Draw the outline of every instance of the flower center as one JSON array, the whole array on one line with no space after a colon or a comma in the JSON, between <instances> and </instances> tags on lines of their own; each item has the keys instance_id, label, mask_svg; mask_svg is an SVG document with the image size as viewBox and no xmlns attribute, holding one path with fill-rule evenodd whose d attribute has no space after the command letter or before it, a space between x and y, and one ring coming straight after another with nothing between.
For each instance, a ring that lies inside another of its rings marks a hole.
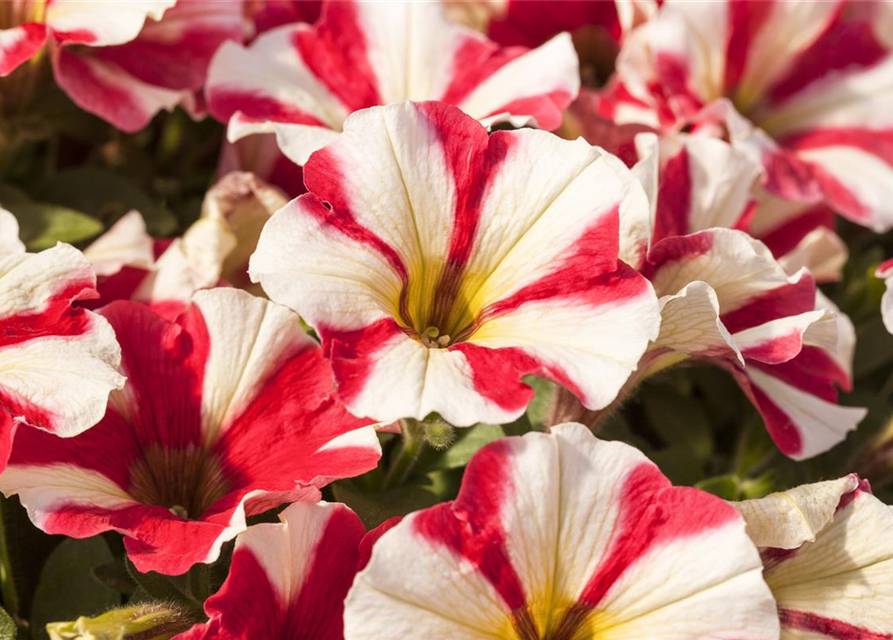
<instances>
[{"instance_id":1,"label":"flower center","mask_svg":"<svg viewBox=\"0 0 893 640\"><path fill-rule=\"evenodd\" d=\"M216 456L205 448L191 445L181 449L172 449L154 445L147 449L142 459L136 462L131 469L130 495L143 504L167 507L174 514L186 519L200 519L204 512L228 492L229 483Z\"/></svg>"},{"instance_id":2,"label":"flower center","mask_svg":"<svg viewBox=\"0 0 893 640\"><path fill-rule=\"evenodd\" d=\"M594 610L592 606L578 602L561 611L547 627L541 635L533 616L528 607L514 611L511 618L511 623L516 640L586 640L595 637L597 622L599 615L591 615Z\"/></svg>"},{"instance_id":3,"label":"flower center","mask_svg":"<svg viewBox=\"0 0 893 640\"><path fill-rule=\"evenodd\" d=\"M401 293L399 304L399 320L408 332L429 348L445 348L465 340L472 334L475 328L475 312L469 305L466 274L463 267L449 263L435 281L427 279L424 274L410 282Z\"/></svg>"}]
</instances>

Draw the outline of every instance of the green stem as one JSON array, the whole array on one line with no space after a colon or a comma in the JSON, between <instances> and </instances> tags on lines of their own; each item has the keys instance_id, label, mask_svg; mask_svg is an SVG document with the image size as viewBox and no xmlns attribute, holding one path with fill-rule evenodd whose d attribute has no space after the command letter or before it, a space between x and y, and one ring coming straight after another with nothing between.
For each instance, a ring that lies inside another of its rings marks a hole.
<instances>
[{"instance_id":1,"label":"green stem","mask_svg":"<svg viewBox=\"0 0 893 640\"><path fill-rule=\"evenodd\" d=\"M14 616L18 613L19 605L12 568L11 558L7 542L6 530L4 520L5 511L7 507L7 500L0 498L0 596L2 596L3 604L7 612Z\"/></svg>"},{"instance_id":2,"label":"green stem","mask_svg":"<svg viewBox=\"0 0 893 640\"><path fill-rule=\"evenodd\" d=\"M402 444L399 452L393 461L383 481L382 488L386 490L404 483L411 473L419 458L424 448L424 428L421 422L414 419L408 418L401 420L402 430Z\"/></svg>"}]
</instances>

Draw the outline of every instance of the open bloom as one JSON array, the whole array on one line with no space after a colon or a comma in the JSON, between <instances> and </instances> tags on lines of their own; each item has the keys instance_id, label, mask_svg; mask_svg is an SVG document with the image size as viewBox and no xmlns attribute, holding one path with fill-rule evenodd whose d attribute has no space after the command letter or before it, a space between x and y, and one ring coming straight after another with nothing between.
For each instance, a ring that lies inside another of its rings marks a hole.
<instances>
[{"instance_id":1,"label":"open bloom","mask_svg":"<svg viewBox=\"0 0 893 640\"><path fill-rule=\"evenodd\" d=\"M27 254L18 238L15 217L0 208L0 299L4 302L0 321L0 471L4 470L15 437L40 429L50 439L75 436L90 428L102 418L110 391L123 387L124 380L117 370L122 355L112 329L102 317L74 305L78 301L95 297L95 276L89 262L73 247L61 244L36 254Z\"/></svg>"},{"instance_id":2,"label":"open bloom","mask_svg":"<svg viewBox=\"0 0 893 640\"><path fill-rule=\"evenodd\" d=\"M142 129L158 111L182 105L196 115L204 109L198 98L211 57L224 40L242 38L245 25L240 2L209 0L144 0L115 3L113 7L107 3L84 0L9 0L0 12L0 76L7 75L49 46L56 82L80 107L101 117L120 129L131 132Z\"/></svg>"},{"instance_id":3,"label":"open bloom","mask_svg":"<svg viewBox=\"0 0 893 640\"><path fill-rule=\"evenodd\" d=\"M124 534L127 553L138 569L178 575L197 562L214 562L223 543L246 528L246 517L289 501L319 499L319 489L332 479L357 475L375 466L381 451L373 428L347 413L331 395L331 373L317 345L301 330L298 317L286 309L235 289L201 291L176 323L164 319L145 306L130 302L116 302L102 309L122 346L127 385L112 396L106 416L95 428L66 441L33 431L17 441L8 469L0 478L0 488L7 495L18 494L34 523L46 532L85 538L111 529Z\"/></svg>"},{"instance_id":4,"label":"open bloom","mask_svg":"<svg viewBox=\"0 0 893 640\"><path fill-rule=\"evenodd\" d=\"M670 129L713 122L724 126L732 142L765 167L764 188L783 198L814 203L822 199L851 220L882 232L893 226L893 101L893 28L893 9L888 2L763 2L759 0L700 2L666 1L657 15L626 40L618 61L619 84L603 105L603 113L618 122L640 122Z\"/></svg>"},{"instance_id":5,"label":"open bloom","mask_svg":"<svg viewBox=\"0 0 893 640\"><path fill-rule=\"evenodd\" d=\"M639 451L624 443L599 441L581 424L555 426L550 434L535 433L500 440L481 449L468 464L458 499L409 515L375 541L368 565L358 574L345 604L345 640L384 640L411 637L447 638L465 640L496 637L520 640L595 638L778 638L778 621L772 597L762 578L760 558L734 508L715 497L692 488L674 487Z\"/></svg>"},{"instance_id":6,"label":"open bloom","mask_svg":"<svg viewBox=\"0 0 893 640\"><path fill-rule=\"evenodd\" d=\"M814 240L830 230L803 232L815 220L809 212L768 234L777 248L789 250L777 261L766 245L738 229L753 226L755 201L750 188L760 170L742 153L719 139L668 135L658 144L653 134L636 136L640 159L633 169L651 199L651 220L633 217L621 221L621 256L649 277L660 299L662 314L661 334L647 352L636 375L640 378L689 358L708 359L728 369L760 411L771 434L783 453L800 459L825 451L841 440L864 417L864 410L836 406L837 386L849 391L855 332L850 320L816 290L814 277L802 264L819 267L825 277L834 277L834 266L840 262L834 241L824 246Z\"/></svg>"},{"instance_id":7,"label":"open bloom","mask_svg":"<svg viewBox=\"0 0 893 640\"><path fill-rule=\"evenodd\" d=\"M295 503L279 514L280 524L257 524L238 536L228 577L219 591L205 602L205 609L210 621L176 637L177 640L253 640L263 638L282 640L343 640L343 616L344 600L355 576L360 558L360 544L366 531L359 518L345 505L322 503Z\"/></svg>"},{"instance_id":8,"label":"open bloom","mask_svg":"<svg viewBox=\"0 0 893 640\"><path fill-rule=\"evenodd\" d=\"M760 499L734 503L747 523L747 532L760 549L765 565L764 576L777 602L782 629L781 640L795 640L806 638L848 640L887 640L893 636L893 509L872 496L868 485L853 474L837 480L805 485Z\"/></svg>"},{"instance_id":9,"label":"open bloom","mask_svg":"<svg viewBox=\"0 0 893 640\"><path fill-rule=\"evenodd\" d=\"M568 142L539 130L499 131L488 137L484 127L454 107L440 103L406 103L356 112L346 123L343 136L311 157L304 170L309 192L273 215L263 231L248 271L271 298L296 310L315 328L333 365L339 393L353 413L386 422L437 412L452 425L511 421L523 412L533 393L519 378L531 373L559 381L590 407L601 408L613 399L658 328L657 302L647 281L617 259L619 208L648 207L639 185L619 161L582 141Z\"/></svg>"},{"instance_id":10,"label":"open bloom","mask_svg":"<svg viewBox=\"0 0 893 640\"><path fill-rule=\"evenodd\" d=\"M438 100L453 104L488 124L508 121L515 125L534 124L546 129L558 128L563 111L579 90L578 63L569 35L559 36L532 52L520 47L502 49L479 34L447 20L439 2L364 3L347 0L324 4L322 17L316 25L288 25L262 34L247 49L233 42L222 46L211 64L206 93L211 114L229 125L230 140L254 133L275 132L284 154L302 166L312 152L336 138L349 114L362 108L411 100Z\"/></svg>"},{"instance_id":11,"label":"open bloom","mask_svg":"<svg viewBox=\"0 0 893 640\"><path fill-rule=\"evenodd\" d=\"M646 269L662 302L662 322L660 335L646 356L656 368L690 357L708 358L727 368L762 415L768 430L781 451L797 459L811 457L834 446L865 417L865 409L837 406L837 387L851 389L850 362L852 355L851 335L845 322L842 331L834 309L817 296L814 280L806 269L789 276L762 243L737 230L713 229L684 236L668 237L652 247Z\"/></svg>"}]
</instances>

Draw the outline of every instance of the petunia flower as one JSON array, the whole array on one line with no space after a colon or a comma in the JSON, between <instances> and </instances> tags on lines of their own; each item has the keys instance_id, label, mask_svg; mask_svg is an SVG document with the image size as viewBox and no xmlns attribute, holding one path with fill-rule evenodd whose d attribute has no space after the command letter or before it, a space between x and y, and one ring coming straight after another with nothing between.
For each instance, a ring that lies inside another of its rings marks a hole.
<instances>
[{"instance_id":1,"label":"petunia flower","mask_svg":"<svg viewBox=\"0 0 893 640\"><path fill-rule=\"evenodd\" d=\"M97 426L78 437L62 440L34 431L19 436L6 472L0 478L0 488L7 495L18 495L35 525L46 532L80 538L108 531L122 532L128 555L139 570L179 575L196 563L215 561L223 544L246 528L246 517L290 501L320 499L319 489L333 479L358 475L375 466L381 451L373 427L347 413L331 394L331 373L318 346L302 332L297 316L285 309L235 289L217 289L197 293L192 304L175 322L164 319L145 306L130 302L115 302L100 311L114 328L123 350L122 370L129 378L124 389L113 394L106 415Z\"/></svg>"},{"instance_id":2,"label":"petunia flower","mask_svg":"<svg viewBox=\"0 0 893 640\"><path fill-rule=\"evenodd\" d=\"M660 335L645 356L650 365L640 367L649 373L691 357L711 360L728 369L761 414L771 436L782 452L798 460L822 453L841 441L865 417L865 409L837 406L837 387L851 390L852 324L816 292L815 281L806 269L789 276L764 245L739 230L713 229L693 234L666 238L653 246L645 268L662 303L662 322Z\"/></svg>"},{"instance_id":3,"label":"petunia flower","mask_svg":"<svg viewBox=\"0 0 893 640\"><path fill-rule=\"evenodd\" d=\"M79 301L95 297L95 275L87 259L72 246L60 244L36 254L28 254L18 237L18 226L14 215L0 208L0 300L4 301L0 321L0 473L6 466L14 439L40 432L50 440L73 437L89 429L102 418L110 392L123 386L125 380L117 371L122 353L110 325L101 317L74 304Z\"/></svg>"},{"instance_id":4,"label":"petunia flower","mask_svg":"<svg viewBox=\"0 0 893 640\"><path fill-rule=\"evenodd\" d=\"M815 230L804 234L804 228L816 223L810 213L795 211L787 229L782 222L775 233L767 234L785 254L777 260L766 245L740 229L753 227L759 205L750 190L760 171L743 153L721 140L708 137L636 135L638 163L632 168L652 202L648 215L621 216L621 257L650 279L660 300L662 316L660 335L649 348L626 389L664 368L693 360L709 360L729 370L762 415L772 437L783 452L798 459L818 454L838 443L864 416L864 410L837 406L837 387L850 391L855 330L849 319L815 288L815 278L803 265L818 267L826 279L834 276L834 265L841 263L833 242L824 248L817 245ZM579 415L579 406L567 401L561 419Z\"/></svg>"},{"instance_id":5,"label":"petunia flower","mask_svg":"<svg viewBox=\"0 0 893 640\"><path fill-rule=\"evenodd\" d=\"M890 150L893 133L893 53L890 3L835 0L824 2L764 2L760 0L701 2L665 1L656 17L626 39L618 61L618 80L610 98L603 103L603 114L618 122L639 122L673 130L712 123L724 127L730 140L764 167L763 185L769 192L786 199L815 204L822 200L849 219L880 232L893 227L893 173Z\"/></svg>"},{"instance_id":6,"label":"petunia flower","mask_svg":"<svg viewBox=\"0 0 893 640\"><path fill-rule=\"evenodd\" d=\"M9 0L5 12L0 12L0 77L8 75L48 47L57 83L77 105L129 133L144 128L156 113L182 104L195 116L205 111L200 96L210 58L222 42L231 39L242 40L246 26L240 2L224 0L143 0L120 2L84 0Z\"/></svg>"},{"instance_id":7,"label":"petunia flower","mask_svg":"<svg viewBox=\"0 0 893 640\"><path fill-rule=\"evenodd\" d=\"M721 638L776 639L779 633L774 601L762 577L760 558L733 506L694 488L674 487L640 451L623 443L598 440L581 424L555 426L550 434L536 433L501 439L479 450L467 467L457 499L409 515L375 541L368 565L358 574L345 600L345 640L385 640L412 637L463 640L498 638L521 640L597 638Z\"/></svg>"},{"instance_id":8,"label":"petunia flower","mask_svg":"<svg viewBox=\"0 0 893 640\"><path fill-rule=\"evenodd\" d=\"M64 46L54 50L53 61L56 82L78 106L102 118L123 131L134 132L143 129L160 110L170 111L180 104L194 117L203 116L206 110L202 94L208 67L213 56L222 43L231 40L242 41L246 29L241 2L230 0L179 0L159 19L147 21L137 37L116 46L99 46L95 42L72 41L68 45L80 42L86 46ZM108 21L108 5L103 9L103 3L79 2L97 5L107 15L91 17L94 22ZM113 10L116 14L124 5L133 3L115 3Z\"/></svg>"},{"instance_id":9,"label":"petunia flower","mask_svg":"<svg viewBox=\"0 0 893 640\"><path fill-rule=\"evenodd\" d=\"M500 131L488 137L485 128L456 108L442 103L405 103L360 111L347 120L343 136L311 157L304 170L309 192L274 214L265 227L248 270L271 298L298 311L316 330L333 367L339 394L353 413L388 423L401 418L423 419L434 411L455 426L512 421L524 411L533 393L519 378L530 373L555 380L575 393L587 407L601 408L613 399L658 328L657 302L647 281L617 259L619 210L647 206L640 186L619 161L582 141L568 142L540 130Z\"/></svg>"},{"instance_id":10,"label":"petunia flower","mask_svg":"<svg viewBox=\"0 0 893 640\"><path fill-rule=\"evenodd\" d=\"M229 125L228 136L231 141L250 134L274 132L285 155L302 166L311 153L336 138L349 114L361 109L409 100L438 100L453 104L489 125L503 122L554 129L560 125L562 112L579 91L578 62L569 35L558 36L537 49L501 48L474 31L448 21L439 2L366 3L349 0L325 3L321 19L313 26L302 24L284 26L262 34L247 49L232 41L221 46L210 67L206 93L211 114Z\"/></svg>"},{"instance_id":11,"label":"petunia flower","mask_svg":"<svg viewBox=\"0 0 893 640\"><path fill-rule=\"evenodd\" d=\"M344 600L355 576L360 560L360 545L366 532L359 518L344 504L319 503L294 503L279 515L280 522L254 525L238 536L228 577L219 591L205 602L205 612L211 620L177 636L175 640L253 640L263 638L282 640L343 640L343 618Z\"/></svg>"},{"instance_id":12,"label":"petunia flower","mask_svg":"<svg viewBox=\"0 0 893 640\"><path fill-rule=\"evenodd\" d=\"M747 522L747 532L760 549L765 565L765 578L777 602L782 629L781 640L797 640L806 638L848 640L885 640L893 637L893 517L893 509L873 496L867 484L853 474L842 479L805 485L760 499L733 503Z\"/></svg>"}]
</instances>

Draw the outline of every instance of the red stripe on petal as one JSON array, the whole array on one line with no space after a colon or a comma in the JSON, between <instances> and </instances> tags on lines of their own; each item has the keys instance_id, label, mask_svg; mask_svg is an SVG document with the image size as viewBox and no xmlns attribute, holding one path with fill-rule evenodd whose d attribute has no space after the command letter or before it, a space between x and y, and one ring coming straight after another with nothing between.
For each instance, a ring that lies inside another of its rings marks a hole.
<instances>
[{"instance_id":1,"label":"red stripe on petal","mask_svg":"<svg viewBox=\"0 0 893 640\"><path fill-rule=\"evenodd\" d=\"M835 226L835 213L825 205L818 205L804 211L785 223L759 238L770 249L774 256L779 257L784 255L796 248L806 235L817 228L822 227L834 230Z\"/></svg>"},{"instance_id":2,"label":"red stripe on petal","mask_svg":"<svg viewBox=\"0 0 893 640\"><path fill-rule=\"evenodd\" d=\"M769 93L770 99L776 104L794 96L813 82L828 77L836 72L850 72L869 67L882 60L889 53L875 38L872 25L865 21L846 21L840 11L836 20L811 46L801 53L786 75L778 81ZM846 8L842 3L841 10Z\"/></svg>"},{"instance_id":3,"label":"red stripe on petal","mask_svg":"<svg viewBox=\"0 0 893 640\"><path fill-rule=\"evenodd\" d=\"M541 367L537 361L521 349L513 348L490 349L467 343L460 343L450 348L463 354L471 370L473 386L478 394L494 403L506 412L521 412L535 396L533 390L521 381L522 377L539 371Z\"/></svg>"},{"instance_id":4,"label":"red stripe on petal","mask_svg":"<svg viewBox=\"0 0 893 640\"><path fill-rule=\"evenodd\" d=\"M0 319L0 349L21 344L28 341L51 336L70 337L84 335L90 330L92 321L89 313L83 308L71 306L73 302L95 298L96 294L92 277L80 281L66 282L63 288L51 296L46 302L43 309L38 312L8 316Z\"/></svg>"},{"instance_id":5,"label":"red stripe on petal","mask_svg":"<svg viewBox=\"0 0 893 640\"><path fill-rule=\"evenodd\" d=\"M335 379L337 383L339 396L348 403L362 392L378 360L377 353L388 346L392 338L406 333L392 318L384 318L369 326L355 330L340 330L323 326L318 327L326 357L330 359Z\"/></svg>"},{"instance_id":6,"label":"red stripe on petal","mask_svg":"<svg viewBox=\"0 0 893 640\"><path fill-rule=\"evenodd\" d=\"M760 362L772 364L784 362L794 357L802 350L803 344L802 339L804 330L792 330L789 334L774 337L766 342L748 347L742 350L742 355L747 359L752 359Z\"/></svg>"},{"instance_id":7,"label":"red stripe on petal","mask_svg":"<svg viewBox=\"0 0 893 640\"><path fill-rule=\"evenodd\" d=\"M147 125L154 113L148 110L139 96L111 83L94 72L93 68L78 55L65 48L59 48L53 58L56 82L76 104L86 111L93 113L114 124L118 128L129 133L138 131Z\"/></svg>"},{"instance_id":8,"label":"red stripe on petal","mask_svg":"<svg viewBox=\"0 0 893 640\"><path fill-rule=\"evenodd\" d=\"M713 250L714 237L710 231L701 231L689 235L669 237L655 243L648 255L648 261L641 269L642 274L649 279L653 279L656 272L660 269L670 264L700 257L708 254Z\"/></svg>"},{"instance_id":9,"label":"red stripe on petal","mask_svg":"<svg viewBox=\"0 0 893 640\"><path fill-rule=\"evenodd\" d=\"M689 156L687 148L683 147L678 153L667 161L665 166L661 173L661 181L658 194L654 231L653 242L672 236L683 236L689 232L692 197L692 186L689 162Z\"/></svg>"},{"instance_id":10,"label":"red stripe on petal","mask_svg":"<svg viewBox=\"0 0 893 640\"><path fill-rule=\"evenodd\" d=\"M446 547L472 565L493 586L511 611L523 609L526 603L523 587L506 551L506 533L501 521L501 509L514 491L511 464L511 452L505 441L498 441L481 449L473 458L467 467L459 495L454 502L442 504L417 513L412 522L415 532L431 543Z\"/></svg>"},{"instance_id":11,"label":"red stripe on petal","mask_svg":"<svg viewBox=\"0 0 893 640\"><path fill-rule=\"evenodd\" d=\"M357 243L376 251L386 259L406 284L408 277L407 269L396 250L370 230L358 223L352 212L352 204L345 188L345 182L337 156L328 148L323 148L312 155L304 167L305 184L310 192L300 197L303 206L302 211L313 216L316 221L322 225L332 228Z\"/></svg>"},{"instance_id":12,"label":"red stripe on petal","mask_svg":"<svg viewBox=\"0 0 893 640\"><path fill-rule=\"evenodd\" d=\"M357 572L362 571L370 561L374 546L383 535L402 521L405 516L394 516L373 529L366 534L361 541L359 547L359 556Z\"/></svg>"},{"instance_id":13,"label":"red stripe on petal","mask_svg":"<svg viewBox=\"0 0 893 640\"><path fill-rule=\"evenodd\" d=\"M261 563L250 549L242 547L234 552L229 576L221 589L206 602L205 610L223 631L237 638L304 638L316 640L343 640L343 603L357 570L359 544L365 530L358 517L346 508L340 507L333 510L309 558L296 558L292 571L297 572L306 561L311 563L297 592L289 602L287 594L278 593ZM291 522L289 527L297 527L301 523Z\"/></svg>"},{"instance_id":14,"label":"red stripe on petal","mask_svg":"<svg viewBox=\"0 0 893 640\"><path fill-rule=\"evenodd\" d=\"M324 4L320 21L313 30L299 29L294 32L293 43L300 56L319 81L351 111L382 104L382 100L377 89L377 77L367 56L367 44L363 26L359 20L359 13L355 3L348 0Z\"/></svg>"},{"instance_id":15,"label":"red stripe on petal","mask_svg":"<svg viewBox=\"0 0 893 640\"><path fill-rule=\"evenodd\" d=\"M845 370L826 352L817 346L805 345L797 357L787 362L775 365L764 365L756 362L751 364L780 379L794 387L830 402L836 402L837 396L836 385L845 390L849 390L851 386L851 381Z\"/></svg>"},{"instance_id":16,"label":"red stripe on petal","mask_svg":"<svg viewBox=\"0 0 893 640\"><path fill-rule=\"evenodd\" d=\"M814 278L808 273L804 272L797 282L780 286L763 292L751 299L747 303L731 312L721 314L721 321L732 334L775 320L801 314L815 309L815 301L816 287Z\"/></svg>"},{"instance_id":17,"label":"red stripe on petal","mask_svg":"<svg viewBox=\"0 0 893 640\"><path fill-rule=\"evenodd\" d=\"M270 121L284 123L317 126L328 128L328 126L309 113L300 110L267 96L256 94L249 91L241 91L228 88L210 87L208 91L208 103L211 114L220 121L226 123L237 112L241 112L245 118L259 122Z\"/></svg>"},{"instance_id":18,"label":"red stripe on petal","mask_svg":"<svg viewBox=\"0 0 893 640\"><path fill-rule=\"evenodd\" d=\"M37 23L26 23L10 29L0 30L0 77L7 76L22 64L32 58L43 46L47 39L47 30L45 25Z\"/></svg>"},{"instance_id":19,"label":"red stripe on petal","mask_svg":"<svg viewBox=\"0 0 893 640\"><path fill-rule=\"evenodd\" d=\"M492 116L504 113L521 114L532 117L539 128L549 131L555 130L561 126L564 112L574 99L573 95L565 91L556 90L551 92L533 96L515 99L493 110L486 116Z\"/></svg>"},{"instance_id":20,"label":"red stripe on petal","mask_svg":"<svg viewBox=\"0 0 893 640\"><path fill-rule=\"evenodd\" d=\"M728 5L728 22L729 36L726 48L725 89L732 93L742 78L753 44L753 40L770 16L774 7L772 1L732 0Z\"/></svg>"},{"instance_id":21,"label":"red stripe on petal","mask_svg":"<svg viewBox=\"0 0 893 640\"><path fill-rule=\"evenodd\" d=\"M451 104L458 104L475 90L481 84L501 68L529 51L526 47L517 47L501 48L493 43L472 35L463 35L462 43L454 53L450 73L452 77L448 86L438 100Z\"/></svg>"},{"instance_id":22,"label":"red stripe on petal","mask_svg":"<svg viewBox=\"0 0 893 640\"><path fill-rule=\"evenodd\" d=\"M356 476L376 466L380 452L370 447L342 447L323 450L325 445L342 435L371 423L350 414L334 397L332 370L317 346L311 345L295 354L281 354L288 358L265 379L258 382L254 398L242 412L221 427L223 434L213 448L232 486L261 486L270 491L294 491L297 485L323 487L331 478ZM274 441L279 445L271 450L268 445Z\"/></svg>"},{"instance_id":23,"label":"red stripe on petal","mask_svg":"<svg viewBox=\"0 0 893 640\"><path fill-rule=\"evenodd\" d=\"M762 417L767 430L773 441L781 452L788 456L795 457L800 455L803 450L803 440L799 428L787 414L777 405L760 389L750 382L746 374L730 364L724 367L730 372L745 394L759 412ZM780 365L768 368L770 372Z\"/></svg>"},{"instance_id":24,"label":"red stripe on petal","mask_svg":"<svg viewBox=\"0 0 893 640\"><path fill-rule=\"evenodd\" d=\"M675 540L693 537L721 527L739 518L736 510L722 500L696 489L672 486L668 479L651 463L643 463L632 470L624 480L620 501L620 510L611 545L600 565L581 593L579 603L595 608L626 570L652 549Z\"/></svg>"},{"instance_id":25,"label":"red stripe on petal","mask_svg":"<svg viewBox=\"0 0 893 640\"><path fill-rule=\"evenodd\" d=\"M876 632L863 627L859 627L844 621L832 619L809 612L792 610L780 608L779 613L781 624L783 628L820 634L829 638L840 640L893 640L893 633Z\"/></svg>"}]
</instances>

